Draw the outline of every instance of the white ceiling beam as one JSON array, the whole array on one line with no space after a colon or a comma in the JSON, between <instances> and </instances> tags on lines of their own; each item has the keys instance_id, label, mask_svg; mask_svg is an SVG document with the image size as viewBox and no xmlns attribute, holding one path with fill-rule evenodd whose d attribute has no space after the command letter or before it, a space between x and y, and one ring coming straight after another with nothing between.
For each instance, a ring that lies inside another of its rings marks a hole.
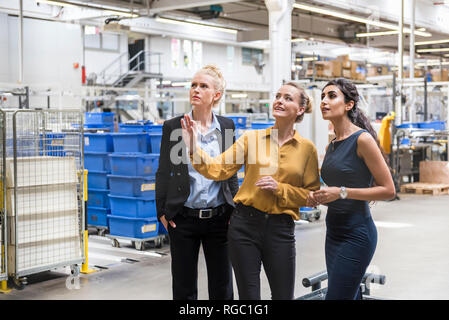
<instances>
[{"instance_id":1,"label":"white ceiling beam","mask_svg":"<svg viewBox=\"0 0 449 320\"><path fill-rule=\"evenodd\" d=\"M154 0L150 5L150 14L154 14L166 11L184 9L198 7L202 6L215 5L227 3L238 2L242 0L186 0L182 1L176 0Z\"/></svg>"}]
</instances>

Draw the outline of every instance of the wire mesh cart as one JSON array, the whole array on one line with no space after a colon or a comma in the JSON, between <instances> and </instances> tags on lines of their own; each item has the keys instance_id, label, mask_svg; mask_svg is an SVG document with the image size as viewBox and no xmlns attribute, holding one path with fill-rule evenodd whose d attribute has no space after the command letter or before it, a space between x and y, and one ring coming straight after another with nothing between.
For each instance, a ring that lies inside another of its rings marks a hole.
<instances>
[{"instance_id":1,"label":"wire mesh cart","mask_svg":"<svg viewBox=\"0 0 449 320\"><path fill-rule=\"evenodd\" d=\"M300 297L296 298L296 300L324 300L326 296L327 291L327 287L322 288L322 283L328 279L328 275L326 271L322 271L313 275L303 278L302 283L305 288L311 287L312 291L309 293ZM382 298L373 296L371 295L370 284L376 284L383 285L386 283L386 279L385 275L376 274L372 273L365 273L360 286L360 290L362 294L362 299L367 300L382 300Z\"/></svg>"},{"instance_id":2,"label":"wire mesh cart","mask_svg":"<svg viewBox=\"0 0 449 320\"><path fill-rule=\"evenodd\" d=\"M83 192L84 174L80 174L83 169L83 115L80 111L60 110L19 110L6 113L6 157L5 161L6 185L6 208L8 219L8 275L16 288L21 289L26 283L26 276L61 267L70 266L73 275L77 275L84 260L84 203Z\"/></svg>"},{"instance_id":3,"label":"wire mesh cart","mask_svg":"<svg viewBox=\"0 0 449 320\"><path fill-rule=\"evenodd\" d=\"M0 251L0 281L7 280L7 271L7 231L6 227L7 223L6 210L6 177L5 173L6 163L6 130L5 126L6 116L4 112L0 110Z\"/></svg>"}]
</instances>

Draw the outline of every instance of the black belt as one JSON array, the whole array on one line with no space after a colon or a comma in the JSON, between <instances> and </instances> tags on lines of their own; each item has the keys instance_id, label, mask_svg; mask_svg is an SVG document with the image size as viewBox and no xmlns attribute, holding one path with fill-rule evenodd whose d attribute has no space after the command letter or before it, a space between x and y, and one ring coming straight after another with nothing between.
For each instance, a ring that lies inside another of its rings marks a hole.
<instances>
[{"instance_id":1,"label":"black belt","mask_svg":"<svg viewBox=\"0 0 449 320\"><path fill-rule=\"evenodd\" d=\"M226 205L224 204L215 208L195 209L184 207L184 216L189 217L193 217L201 219L208 219L216 216L220 216L224 214L226 211Z\"/></svg>"},{"instance_id":2,"label":"black belt","mask_svg":"<svg viewBox=\"0 0 449 320\"><path fill-rule=\"evenodd\" d=\"M254 213L255 216L259 216L267 218L269 217L278 218L285 218L292 219L291 215L285 213L275 214L268 213L255 208L251 206L247 206L239 202L239 203L236 204L236 208L241 210L237 212L247 215L251 215L252 217Z\"/></svg>"}]
</instances>

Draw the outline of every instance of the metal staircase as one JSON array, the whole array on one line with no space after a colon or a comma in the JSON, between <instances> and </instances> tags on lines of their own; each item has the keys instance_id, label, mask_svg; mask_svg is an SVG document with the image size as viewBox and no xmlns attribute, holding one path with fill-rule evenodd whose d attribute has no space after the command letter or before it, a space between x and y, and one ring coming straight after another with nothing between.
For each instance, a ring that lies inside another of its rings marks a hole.
<instances>
[{"instance_id":1,"label":"metal staircase","mask_svg":"<svg viewBox=\"0 0 449 320\"><path fill-rule=\"evenodd\" d=\"M111 92L116 97L120 96L113 88L129 88L131 92L133 88L141 87L148 79L162 79L161 66L161 54L144 50L142 50L132 57L128 58L128 52L122 54L105 67L101 72L97 74L95 85L109 88L105 90L110 96ZM103 108L115 109L124 120L136 120L140 117L141 112L137 110L124 109L117 106L116 99L113 98L104 102ZM124 90L120 90L122 95Z\"/></svg>"},{"instance_id":2,"label":"metal staircase","mask_svg":"<svg viewBox=\"0 0 449 320\"><path fill-rule=\"evenodd\" d=\"M98 75L96 85L133 88L148 79L162 79L161 66L161 54L153 52L142 50L128 60L128 53L123 53L103 69Z\"/></svg>"}]
</instances>

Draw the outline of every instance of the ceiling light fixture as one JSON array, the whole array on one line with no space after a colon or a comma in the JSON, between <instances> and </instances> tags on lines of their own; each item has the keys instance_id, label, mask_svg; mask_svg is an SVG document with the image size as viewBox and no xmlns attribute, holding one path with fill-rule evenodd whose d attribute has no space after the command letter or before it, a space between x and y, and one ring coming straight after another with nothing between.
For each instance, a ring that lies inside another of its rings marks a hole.
<instances>
[{"instance_id":1,"label":"ceiling light fixture","mask_svg":"<svg viewBox=\"0 0 449 320\"><path fill-rule=\"evenodd\" d=\"M316 61L318 60L318 57L305 57L303 58L296 58L296 61L301 62Z\"/></svg>"},{"instance_id":2,"label":"ceiling light fixture","mask_svg":"<svg viewBox=\"0 0 449 320\"><path fill-rule=\"evenodd\" d=\"M292 39L291 42L294 43L307 41L307 39L303 38L294 38L296 39Z\"/></svg>"},{"instance_id":3,"label":"ceiling light fixture","mask_svg":"<svg viewBox=\"0 0 449 320\"><path fill-rule=\"evenodd\" d=\"M377 21L372 20L365 18L354 16L354 15L327 9L307 5L303 4L295 3L293 5L294 8L302 10L321 14L335 17L343 19L357 22L370 25L393 30L399 30L398 26L393 24ZM420 36L427 37L433 36L431 33L415 30L415 34ZM404 28L404 33L409 33L412 31L408 28Z\"/></svg>"},{"instance_id":4,"label":"ceiling light fixture","mask_svg":"<svg viewBox=\"0 0 449 320\"><path fill-rule=\"evenodd\" d=\"M231 97L234 98L247 98L248 96L247 94L243 93L239 93L235 94L231 94Z\"/></svg>"},{"instance_id":5,"label":"ceiling light fixture","mask_svg":"<svg viewBox=\"0 0 449 320\"><path fill-rule=\"evenodd\" d=\"M418 63L415 65L419 67L430 66L436 66L445 65L449 65L449 61L443 61L445 62L440 62L424 63Z\"/></svg>"},{"instance_id":6,"label":"ceiling light fixture","mask_svg":"<svg viewBox=\"0 0 449 320\"><path fill-rule=\"evenodd\" d=\"M171 85L173 87L183 87L190 86L191 84L191 82L172 82Z\"/></svg>"},{"instance_id":7,"label":"ceiling light fixture","mask_svg":"<svg viewBox=\"0 0 449 320\"><path fill-rule=\"evenodd\" d=\"M380 36L395 35L399 33L399 31L397 30L391 30L393 31L376 32L362 33L358 33L357 32L356 37L369 37Z\"/></svg>"},{"instance_id":8,"label":"ceiling light fixture","mask_svg":"<svg viewBox=\"0 0 449 320\"><path fill-rule=\"evenodd\" d=\"M159 17L155 17L157 22L173 24L180 25L190 25L190 26L194 25L204 27L213 30L229 33L233 34L237 34L238 31L234 29L209 25L195 22L177 20L173 19Z\"/></svg>"},{"instance_id":9,"label":"ceiling light fixture","mask_svg":"<svg viewBox=\"0 0 449 320\"><path fill-rule=\"evenodd\" d=\"M115 15L132 18L138 17L140 15L132 13L130 10L126 12L124 8L122 12L122 10L118 10L110 6L94 5L83 3L71 2L51 0L36 0L36 2L48 4L57 6L66 7L82 7L90 9L103 10L106 15Z\"/></svg>"},{"instance_id":10,"label":"ceiling light fixture","mask_svg":"<svg viewBox=\"0 0 449 320\"><path fill-rule=\"evenodd\" d=\"M449 39L441 39L443 40L426 41L419 42L415 42L415 45L427 45L436 44L449 43Z\"/></svg>"},{"instance_id":11,"label":"ceiling light fixture","mask_svg":"<svg viewBox=\"0 0 449 320\"><path fill-rule=\"evenodd\" d=\"M37 3L43 3L57 6L72 7L77 7L77 5L65 2L62 2L50 0L36 0Z\"/></svg>"},{"instance_id":12,"label":"ceiling light fixture","mask_svg":"<svg viewBox=\"0 0 449 320\"><path fill-rule=\"evenodd\" d=\"M417 52L420 53L438 52L448 52L449 50L449 48L433 48L429 49L418 49Z\"/></svg>"}]
</instances>

